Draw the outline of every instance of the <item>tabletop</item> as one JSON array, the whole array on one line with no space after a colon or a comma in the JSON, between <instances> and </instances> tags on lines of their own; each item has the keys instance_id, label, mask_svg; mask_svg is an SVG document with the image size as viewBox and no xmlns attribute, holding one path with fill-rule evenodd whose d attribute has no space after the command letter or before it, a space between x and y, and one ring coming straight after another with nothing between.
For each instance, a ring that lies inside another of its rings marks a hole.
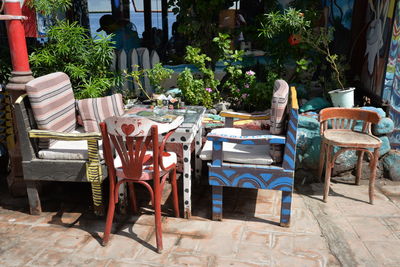
<instances>
[{"instance_id":1,"label":"tabletop","mask_svg":"<svg viewBox=\"0 0 400 267\"><path fill-rule=\"evenodd\" d=\"M174 134L170 138L167 142L174 143L185 143L192 142L195 135L198 131L201 126L203 116L205 112L206 108L201 106L185 106L185 108L179 109L170 109L166 111L167 113L184 117L184 120L180 126L176 129ZM151 111L150 106L144 105L136 105L129 109L126 113L133 113L146 110Z\"/></svg>"}]
</instances>

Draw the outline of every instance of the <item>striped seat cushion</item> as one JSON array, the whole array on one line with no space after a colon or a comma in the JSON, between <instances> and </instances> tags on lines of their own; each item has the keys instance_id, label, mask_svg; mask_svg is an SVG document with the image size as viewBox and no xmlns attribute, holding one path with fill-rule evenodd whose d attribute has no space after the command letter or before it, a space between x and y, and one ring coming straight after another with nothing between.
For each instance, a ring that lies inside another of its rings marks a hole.
<instances>
[{"instance_id":1,"label":"striped seat cushion","mask_svg":"<svg viewBox=\"0 0 400 267\"><path fill-rule=\"evenodd\" d=\"M93 98L78 100L78 107L79 113L83 123L84 128L86 132L100 132L99 123L105 119L112 116L120 116L124 114L124 106L121 94L115 94L110 96L97 98Z\"/></svg>"},{"instance_id":2,"label":"striped seat cushion","mask_svg":"<svg viewBox=\"0 0 400 267\"><path fill-rule=\"evenodd\" d=\"M58 132L72 132L76 127L75 101L73 92L69 77L65 73L57 72L43 76L42 76L31 81L26 84L26 89L37 125L38 129L45 130L50 130ZM54 140L44 139L39 139L39 148L43 149L48 148L50 144L55 142Z\"/></svg>"},{"instance_id":3,"label":"striped seat cushion","mask_svg":"<svg viewBox=\"0 0 400 267\"><path fill-rule=\"evenodd\" d=\"M274 86L274 90L272 99L271 112L270 122L271 122L270 130L271 134L280 135L284 134L284 130L285 113L288 101L289 95L289 86L286 81L282 80L276 80ZM284 147L283 145L271 144L270 149L270 154L274 161L278 163L282 161L283 151Z\"/></svg>"}]
</instances>

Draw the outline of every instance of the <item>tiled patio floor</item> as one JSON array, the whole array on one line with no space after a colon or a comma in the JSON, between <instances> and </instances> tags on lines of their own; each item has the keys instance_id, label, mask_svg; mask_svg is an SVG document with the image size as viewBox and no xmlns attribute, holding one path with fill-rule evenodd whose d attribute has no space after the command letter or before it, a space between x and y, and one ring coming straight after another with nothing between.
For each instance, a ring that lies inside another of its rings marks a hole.
<instances>
[{"instance_id":1,"label":"tiled patio floor","mask_svg":"<svg viewBox=\"0 0 400 267\"><path fill-rule=\"evenodd\" d=\"M91 214L88 204L90 199L78 195L91 192L85 185L71 184L52 187L53 193L42 196L44 211L41 216L32 216L27 213L27 202L25 198L16 199L9 196L4 188L0 190L0 266L217 266L400 266L400 209L397 200L396 184L387 185L383 188L390 199L377 189L375 206L368 204L368 185L357 186L348 184L333 183L328 203L321 202L322 186L317 184L301 188L294 195L292 222L290 229L279 227L280 194L274 191L236 190L224 190L224 221L210 221L210 189L206 186L198 186L192 190L197 193L193 196L193 217L189 220L171 217L170 202L168 198L165 211L169 216L163 216L163 234L164 250L162 254L158 254L154 251L155 241L153 219L145 198L140 201L145 205L140 216L119 216L108 247L101 247L100 242L104 225L104 218L97 218Z\"/></svg>"}]
</instances>

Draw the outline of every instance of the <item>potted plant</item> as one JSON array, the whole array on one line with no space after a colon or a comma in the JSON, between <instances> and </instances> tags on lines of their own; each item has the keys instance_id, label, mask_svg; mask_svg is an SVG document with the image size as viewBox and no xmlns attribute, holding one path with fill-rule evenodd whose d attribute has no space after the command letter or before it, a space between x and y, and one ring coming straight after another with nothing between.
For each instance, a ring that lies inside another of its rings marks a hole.
<instances>
[{"instance_id":1,"label":"potted plant","mask_svg":"<svg viewBox=\"0 0 400 267\"><path fill-rule=\"evenodd\" d=\"M335 107L345 107L350 108L354 106L354 87L345 87L344 84L344 67L343 60L336 54L332 54L329 45L331 39L333 28L328 29L322 27L318 29L319 33L315 34L314 29L303 33L301 38L313 48L321 54L324 55L326 60L329 64L332 70L332 79L336 84L339 88L332 90L328 92L331 98L332 102Z\"/></svg>"},{"instance_id":2,"label":"potted plant","mask_svg":"<svg viewBox=\"0 0 400 267\"><path fill-rule=\"evenodd\" d=\"M335 90L328 92L335 106L350 107L354 106L354 88L344 88L344 67L343 60L337 55L332 53L329 46L332 39L333 28L321 28L315 27L313 22L317 21L318 15L315 11L308 11L302 12L294 8L288 8L284 12L278 11L271 12L264 15L259 32L261 36L265 37L266 47L267 53L272 59L271 69L290 82L298 82L305 83L307 79L303 75L314 71L326 60L327 64L331 71L331 77L327 81L325 78L325 88L335 88ZM316 57L315 51L322 56L322 58ZM311 78L309 78L310 87L312 83ZM296 64L291 63L291 59Z\"/></svg>"}]
</instances>

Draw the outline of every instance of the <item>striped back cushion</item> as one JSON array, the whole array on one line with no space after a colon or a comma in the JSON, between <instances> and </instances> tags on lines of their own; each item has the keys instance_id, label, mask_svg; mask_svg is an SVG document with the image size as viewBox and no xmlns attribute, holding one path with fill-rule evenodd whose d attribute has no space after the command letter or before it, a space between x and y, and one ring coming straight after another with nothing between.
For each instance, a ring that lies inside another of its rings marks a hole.
<instances>
[{"instance_id":1,"label":"striped back cushion","mask_svg":"<svg viewBox=\"0 0 400 267\"><path fill-rule=\"evenodd\" d=\"M65 73L57 72L43 76L42 76L31 81L26 84L26 91L28 95L36 122L39 130L50 130L58 132L72 132L76 127L75 100L71 84L68 76ZM39 139L39 148L48 148L50 144L55 142L54 140L44 139Z\"/></svg>"},{"instance_id":2,"label":"striped back cushion","mask_svg":"<svg viewBox=\"0 0 400 267\"><path fill-rule=\"evenodd\" d=\"M271 119L270 117L271 125L271 129L270 127L271 134L282 134L284 130L283 124L284 120L285 112L288 101L289 93L289 86L286 81L282 80L276 80L274 86L274 90L272 99L271 112Z\"/></svg>"},{"instance_id":3,"label":"striped back cushion","mask_svg":"<svg viewBox=\"0 0 400 267\"><path fill-rule=\"evenodd\" d=\"M289 94L289 86L286 81L282 80L276 80L274 86L274 90L272 99L271 112L271 119L270 117L271 125L270 130L271 134L282 135L284 130L284 124L286 107L288 102ZM271 144L270 147L270 155L276 163L282 162L283 151L284 147L283 145Z\"/></svg>"},{"instance_id":4,"label":"striped back cushion","mask_svg":"<svg viewBox=\"0 0 400 267\"><path fill-rule=\"evenodd\" d=\"M83 122L83 125L86 132L100 132L99 123L105 119L112 116L120 116L124 114L124 106L121 94L115 94L110 96L105 97L84 99L78 101L78 107L79 113Z\"/></svg>"}]
</instances>

